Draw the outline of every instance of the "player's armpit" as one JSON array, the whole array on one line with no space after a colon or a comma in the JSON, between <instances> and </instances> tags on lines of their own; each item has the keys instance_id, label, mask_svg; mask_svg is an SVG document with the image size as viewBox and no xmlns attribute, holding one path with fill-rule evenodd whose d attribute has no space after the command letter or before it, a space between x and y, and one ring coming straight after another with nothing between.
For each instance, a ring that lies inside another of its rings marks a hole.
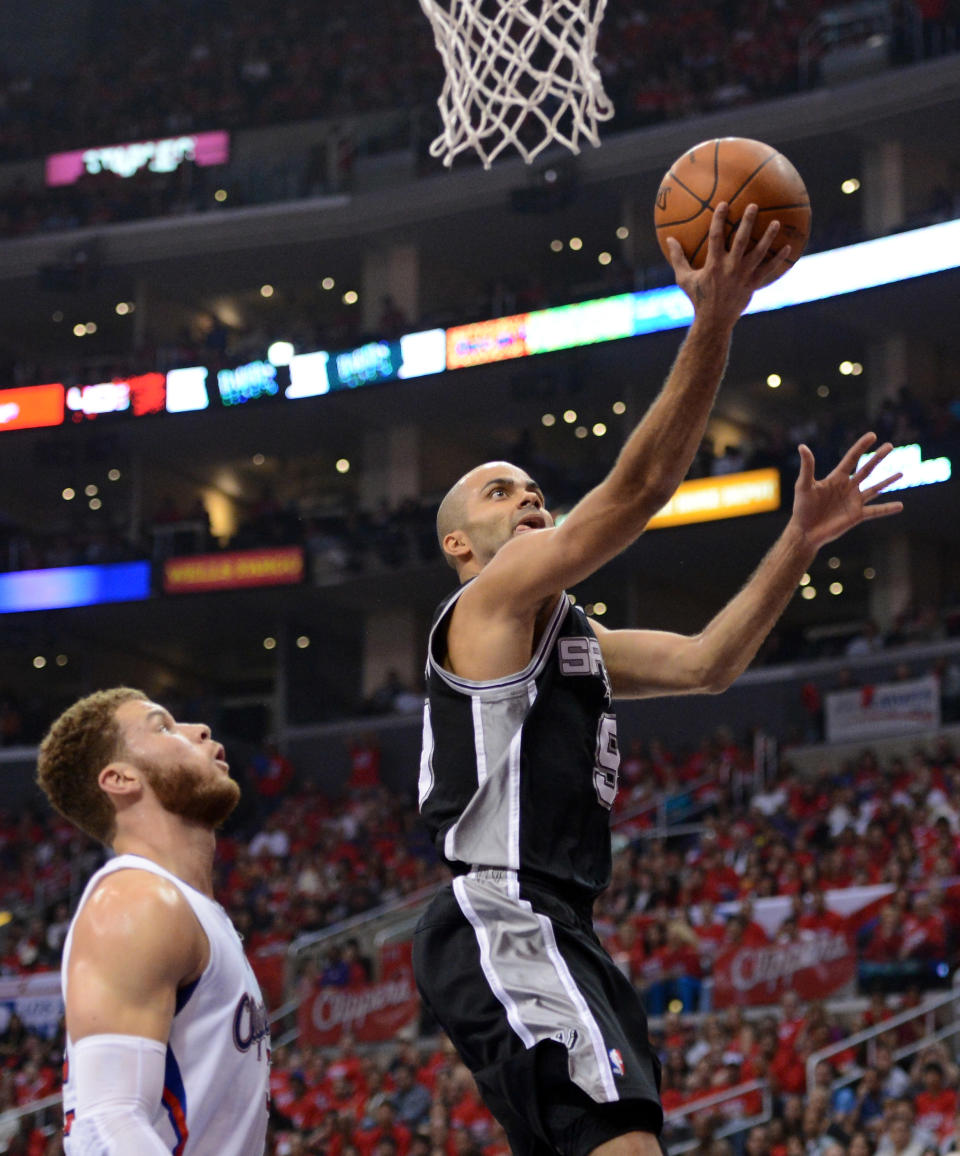
<instances>
[{"instance_id":1,"label":"player's armpit","mask_svg":"<svg viewBox=\"0 0 960 1156\"><path fill-rule=\"evenodd\" d=\"M68 1033L74 1042L88 1036L114 1033L167 1041L174 1012L178 987L200 976L210 954L206 937L185 898L174 885L152 873L130 869L106 876L83 907L75 924L66 980L66 1016Z\"/></svg>"},{"instance_id":2,"label":"player's armpit","mask_svg":"<svg viewBox=\"0 0 960 1156\"><path fill-rule=\"evenodd\" d=\"M639 698L690 693L717 693L727 688L728 682L716 669L702 635L687 636L664 631L642 630L609 630L591 619L591 624L599 642L615 698Z\"/></svg>"}]
</instances>

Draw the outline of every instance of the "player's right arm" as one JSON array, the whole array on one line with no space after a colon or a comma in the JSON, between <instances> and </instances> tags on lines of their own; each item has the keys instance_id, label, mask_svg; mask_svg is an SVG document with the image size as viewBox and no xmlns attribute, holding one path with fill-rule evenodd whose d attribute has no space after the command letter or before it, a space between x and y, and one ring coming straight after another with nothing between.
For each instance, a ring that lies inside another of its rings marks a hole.
<instances>
[{"instance_id":1,"label":"player's right arm","mask_svg":"<svg viewBox=\"0 0 960 1156\"><path fill-rule=\"evenodd\" d=\"M633 542L675 491L685 475L702 440L709 415L725 369L733 329L756 289L781 274L790 252L788 245L764 262L780 225L773 221L758 244L748 248L757 210L755 205L748 206L728 252L723 241L728 207L721 203L712 218L706 261L702 269L692 270L676 240L669 241L677 282L694 304L695 316L664 386L626 442L608 476L576 505L559 528L528 534L508 543L486 568L477 586L486 586L496 602L507 597L514 609L535 605L554 592L581 581Z\"/></svg>"},{"instance_id":2,"label":"player's right arm","mask_svg":"<svg viewBox=\"0 0 960 1156\"><path fill-rule=\"evenodd\" d=\"M169 1153L153 1126L164 1092L167 1043L180 987L201 975L210 951L204 933L180 891L167 880L146 871L127 870L107 876L84 905L75 923L66 980L66 1022L71 1044L70 1083L75 1087L76 1107L69 1134L71 1156Z\"/></svg>"}]
</instances>

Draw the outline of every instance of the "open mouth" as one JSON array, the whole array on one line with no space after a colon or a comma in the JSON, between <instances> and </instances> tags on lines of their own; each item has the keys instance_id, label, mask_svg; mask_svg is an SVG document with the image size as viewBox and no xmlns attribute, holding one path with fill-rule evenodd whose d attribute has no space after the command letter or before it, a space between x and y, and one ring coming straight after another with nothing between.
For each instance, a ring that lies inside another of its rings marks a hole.
<instances>
[{"instance_id":1,"label":"open mouth","mask_svg":"<svg viewBox=\"0 0 960 1156\"><path fill-rule=\"evenodd\" d=\"M515 527L513 532L515 535L524 532L545 528L546 521L542 514L524 516Z\"/></svg>"}]
</instances>

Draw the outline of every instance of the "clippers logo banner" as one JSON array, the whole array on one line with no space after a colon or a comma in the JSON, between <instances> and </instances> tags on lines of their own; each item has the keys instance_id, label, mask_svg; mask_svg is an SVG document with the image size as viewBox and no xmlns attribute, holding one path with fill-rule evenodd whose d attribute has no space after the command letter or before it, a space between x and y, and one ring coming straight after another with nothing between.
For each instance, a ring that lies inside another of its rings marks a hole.
<instances>
[{"instance_id":1,"label":"clippers logo banner","mask_svg":"<svg viewBox=\"0 0 960 1156\"><path fill-rule=\"evenodd\" d=\"M380 1042L394 1039L398 1032L416 1021L420 1006L412 971L412 945L408 942L383 946L381 957L380 978L377 982L355 984L348 986L316 985L301 1003L298 1015L301 1040L311 1045L325 1046L334 1045L347 1030L360 1042Z\"/></svg>"},{"instance_id":2,"label":"clippers logo banner","mask_svg":"<svg viewBox=\"0 0 960 1156\"><path fill-rule=\"evenodd\" d=\"M249 587L296 584L302 581L305 573L304 551L300 546L273 549L253 550L172 558L164 564L163 587L165 593L183 593L233 589Z\"/></svg>"},{"instance_id":3,"label":"clippers logo banner","mask_svg":"<svg viewBox=\"0 0 960 1156\"><path fill-rule=\"evenodd\" d=\"M854 979L856 972L856 958L853 944L847 932L823 930L795 942L732 948L720 955L714 965L714 1007L775 1004L786 990L793 990L804 1000L820 999L843 987Z\"/></svg>"}]
</instances>

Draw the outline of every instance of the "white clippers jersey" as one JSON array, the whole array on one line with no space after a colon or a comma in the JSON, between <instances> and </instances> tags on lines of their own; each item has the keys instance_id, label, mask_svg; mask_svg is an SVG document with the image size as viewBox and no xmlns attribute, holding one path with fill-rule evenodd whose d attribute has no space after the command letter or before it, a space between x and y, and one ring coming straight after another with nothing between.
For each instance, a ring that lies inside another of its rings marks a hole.
<instances>
[{"instance_id":1,"label":"white clippers jersey","mask_svg":"<svg viewBox=\"0 0 960 1156\"><path fill-rule=\"evenodd\" d=\"M104 875L126 869L145 870L161 876L177 886L199 920L209 942L211 959L198 980L179 991L168 1043L162 1103L152 1125L175 1156L262 1156L268 1117L268 1087L270 1048L268 1019L257 980L243 952L240 937L223 907L152 861L136 855L120 855L110 861L90 879L77 909L78 913ZM73 1048L68 1036L63 1093L65 1152L70 1156L70 1130L76 1109L75 1090L69 1077ZM66 1000L67 969L76 915L64 943L62 962L63 995Z\"/></svg>"}]
</instances>

